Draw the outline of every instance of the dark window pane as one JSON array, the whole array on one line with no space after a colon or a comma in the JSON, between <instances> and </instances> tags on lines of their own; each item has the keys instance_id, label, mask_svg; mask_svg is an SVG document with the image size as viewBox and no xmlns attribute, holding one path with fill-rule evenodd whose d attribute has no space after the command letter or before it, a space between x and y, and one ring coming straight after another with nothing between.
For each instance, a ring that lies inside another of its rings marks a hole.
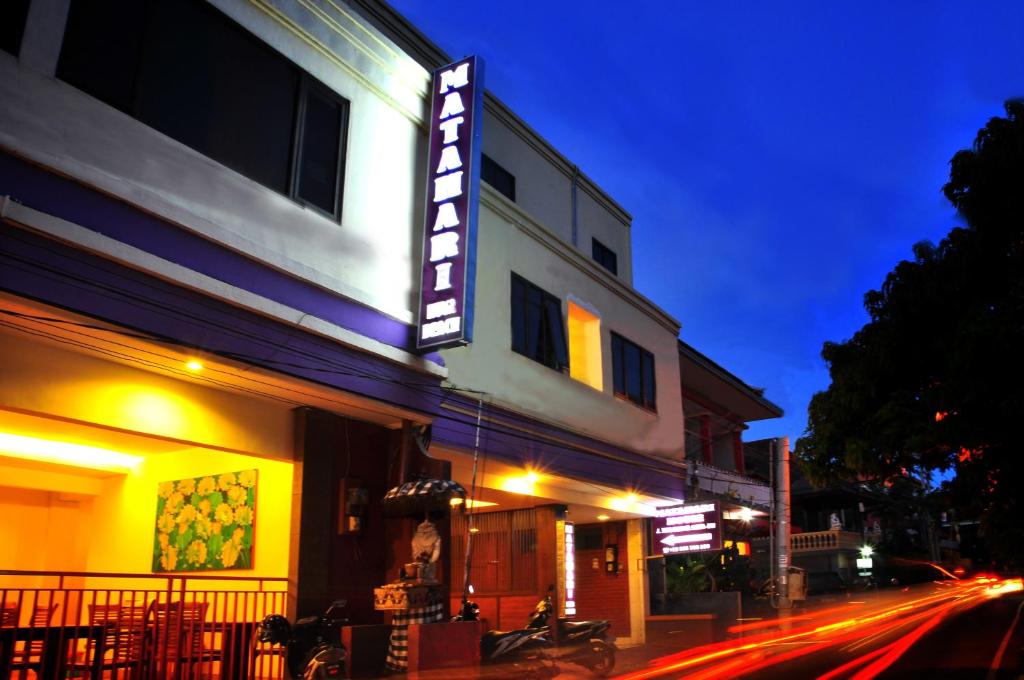
<instances>
[{"instance_id":1,"label":"dark window pane","mask_svg":"<svg viewBox=\"0 0 1024 680\"><path fill-rule=\"evenodd\" d=\"M509 199L515 202L516 190L515 176L502 167L486 154L481 154L481 161L480 178Z\"/></svg>"},{"instance_id":2,"label":"dark window pane","mask_svg":"<svg viewBox=\"0 0 1024 680\"><path fill-rule=\"evenodd\" d=\"M638 347L631 343L626 343L624 348L625 360L626 388L626 394L630 400L639 404L643 404L642 397L641 372L640 361L640 351Z\"/></svg>"},{"instance_id":3,"label":"dark window pane","mask_svg":"<svg viewBox=\"0 0 1024 680\"><path fill-rule=\"evenodd\" d=\"M643 404L652 409L656 409L655 377L654 374L654 359L652 354L643 351L642 360Z\"/></svg>"},{"instance_id":4,"label":"dark window pane","mask_svg":"<svg viewBox=\"0 0 1024 680\"><path fill-rule=\"evenodd\" d=\"M617 275L617 257L614 251L609 248L595 238L592 238L592 253L593 259L612 273Z\"/></svg>"},{"instance_id":5,"label":"dark window pane","mask_svg":"<svg viewBox=\"0 0 1024 680\"><path fill-rule=\"evenodd\" d=\"M528 286L527 291L526 317L527 333L526 339L527 343L526 355L538 361L543 361L542 320L541 291L533 286Z\"/></svg>"},{"instance_id":6,"label":"dark window pane","mask_svg":"<svg viewBox=\"0 0 1024 680\"><path fill-rule=\"evenodd\" d=\"M130 0L106 0L102 2L90 2L86 0L73 0L70 5L57 73L57 77L104 102L123 111L132 113L135 84L146 22L147 3Z\"/></svg>"},{"instance_id":7,"label":"dark window pane","mask_svg":"<svg viewBox=\"0 0 1024 680\"><path fill-rule=\"evenodd\" d=\"M525 286L522 280L513 274L511 288L511 312L512 334L512 351L525 354L527 345L526 336L527 331L526 326L525 293Z\"/></svg>"},{"instance_id":8,"label":"dark window pane","mask_svg":"<svg viewBox=\"0 0 1024 680\"><path fill-rule=\"evenodd\" d=\"M335 214L338 180L338 168L343 112L340 102L325 96L314 89L309 89L306 98L299 163L297 197L331 214Z\"/></svg>"},{"instance_id":9,"label":"dark window pane","mask_svg":"<svg viewBox=\"0 0 1024 680\"><path fill-rule=\"evenodd\" d=\"M287 190L298 73L288 62L202 2L154 3L150 16L137 89L137 114L139 119L175 139L253 179L285 194Z\"/></svg>"},{"instance_id":10,"label":"dark window pane","mask_svg":"<svg viewBox=\"0 0 1024 680\"><path fill-rule=\"evenodd\" d=\"M0 49L18 57L30 0L3 0L0 4Z\"/></svg>"},{"instance_id":11,"label":"dark window pane","mask_svg":"<svg viewBox=\"0 0 1024 680\"><path fill-rule=\"evenodd\" d=\"M567 348L561 312L561 306L559 300L553 297L547 297L545 301L545 306L548 334L548 345L552 350L550 358L546 363L555 369L560 370L569 366Z\"/></svg>"},{"instance_id":12,"label":"dark window pane","mask_svg":"<svg viewBox=\"0 0 1024 680\"><path fill-rule=\"evenodd\" d=\"M604 266L612 273L617 275L617 257L615 253L611 250L607 250L605 258Z\"/></svg>"},{"instance_id":13,"label":"dark window pane","mask_svg":"<svg viewBox=\"0 0 1024 680\"><path fill-rule=\"evenodd\" d=\"M612 333L612 348L613 390L616 395L622 396L639 405L653 410L656 409L656 387L654 371L654 356L630 341Z\"/></svg>"},{"instance_id":14,"label":"dark window pane","mask_svg":"<svg viewBox=\"0 0 1024 680\"><path fill-rule=\"evenodd\" d=\"M613 392L616 394L625 394L625 389L624 369L623 346L623 341L619 336L612 334L612 341L613 380Z\"/></svg>"},{"instance_id":15,"label":"dark window pane","mask_svg":"<svg viewBox=\"0 0 1024 680\"><path fill-rule=\"evenodd\" d=\"M538 362L557 370L563 370L569 366L568 352L560 300L513 273L511 291L512 333L512 349Z\"/></svg>"}]
</instances>

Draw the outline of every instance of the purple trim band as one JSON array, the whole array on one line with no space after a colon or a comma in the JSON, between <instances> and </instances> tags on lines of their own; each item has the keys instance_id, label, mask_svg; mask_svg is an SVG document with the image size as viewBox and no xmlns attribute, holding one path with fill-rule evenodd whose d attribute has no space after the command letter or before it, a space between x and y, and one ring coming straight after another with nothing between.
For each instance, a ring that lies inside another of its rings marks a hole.
<instances>
[{"instance_id":1,"label":"purple trim band","mask_svg":"<svg viewBox=\"0 0 1024 680\"><path fill-rule=\"evenodd\" d=\"M299 310L314 313L317 317L403 350L415 352L415 327L400 322L377 311L271 268L255 260L137 209L129 205L11 155L0 152L0 195L6 194L27 206L72 222L185 267ZM443 365L439 353L425 355L431 361Z\"/></svg>"},{"instance_id":2,"label":"purple trim band","mask_svg":"<svg viewBox=\"0 0 1024 680\"><path fill-rule=\"evenodd\" d=\"M622 490L653 494L671 498L684 499L685 481L683 471L667 463L594 439L544 424L490 405L485 405L484 414L488 419L483 424L480 449L489 457L519 466L545 471L572 479L586 480ZM475 416L448 411L434 421L432 431L433 441L465 450L472 450L475 436ZM445 400L468 412L476 412L476 402L453 396ZM556 438L567 445L549 441L546 437Z\"/></svg>"},{"instance_id":3,"label":"purple trim band","mask_svg":"<svg viewBox=\"0 0 1024 680\"><path fill-rule=\"evenodd\" d=\"M338 343L230 305L10 225L0 224L0 290L67 309L177 344L253 364L388 403L427 413L434 411L440 398L439 378L427 376L343 346Z\"/></svg>"}]
</instances>

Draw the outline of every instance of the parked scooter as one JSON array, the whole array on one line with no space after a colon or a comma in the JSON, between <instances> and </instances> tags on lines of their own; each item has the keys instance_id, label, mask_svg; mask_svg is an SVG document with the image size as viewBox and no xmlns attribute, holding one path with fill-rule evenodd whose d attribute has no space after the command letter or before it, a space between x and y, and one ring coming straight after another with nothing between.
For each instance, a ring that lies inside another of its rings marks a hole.
<instances>
[{"instance_id":1,"label":"parked scooter","mask_svg":"<svg viewBox=\"0 0 1024 680\"><path fill-rule=\"evenodd\" d=\"M323 615L301 618L292 626L284 616L277 614L267 615L258 626L257 638L260 642L283 645L286 651L286 664L292 680L338 680L344 677L347 652L340 640L340 628L347 620L334 616L347 604L343 599L332 603Z\"/></svg>"},{"instance_id":2,"label":"parked scooter","mask_svg":"<svg viewBox=\"0 0 1024 680\"><path fill-rule=\"evenodd\" d=\"M480 640L481 663L490 665L507 664L512 675L521 680L548 680L557 676L561 671L547 653L547 649L551 647L550 632L546 627L533 629L529 628L508 631L492 630L485 633ZM464 600L459 614L453 617L452 621L479 621L479 607L474 601Z\"/></svg>"},{"instance_id":3,"label":"parked scooter","mask_svg":"<svg viewBox=\"0 0 1024 680\"><path fill-rule=\"evenodd\" d=\"M585 667L594 675L600 677L606 676L614 669L616 649L607 632L611 623L607 620L572 621L563 617L557 617L557 648L552 654L557 661L564 661ZM527 628L534 630L549 630L549 621L554 610L550 590L548 595L539 602L530 618Z\"/></svg>"}]
</instances>

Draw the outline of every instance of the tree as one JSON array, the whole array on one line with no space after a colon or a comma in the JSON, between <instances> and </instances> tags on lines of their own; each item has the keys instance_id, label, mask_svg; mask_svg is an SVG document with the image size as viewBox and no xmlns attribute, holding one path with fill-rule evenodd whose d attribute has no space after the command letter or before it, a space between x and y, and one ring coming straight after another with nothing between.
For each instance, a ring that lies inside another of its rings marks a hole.
<instances>
[{"instance_id":1,"label":"tree","mask_svg":"<svg viewBox=\"0 0 1024 680\"><path fill-rule=\"evenodd\" d=\"M869 291L863 300L870 319L851 339L840 343L826 342L821 353L830 370L831 386L813 397L809 406L807 430L796 446L796 455L809 479L819 484L841 479L872 479L885 483L905 475L925 478L934 471L954 469L956 474L947 490L963 516L980 518L987 547L998 560L1023 564L1024 533L1018 487L1023 473L1017 427L1024 419L1024 100L1005 103L1006 118L994 117L980 130L972 148L956 153L951 162L950 180L942 189L964 222L937 245L923 242L913 246L914 259L901 262L887 276L880 290Z\"/></svg>"}]
</instances>

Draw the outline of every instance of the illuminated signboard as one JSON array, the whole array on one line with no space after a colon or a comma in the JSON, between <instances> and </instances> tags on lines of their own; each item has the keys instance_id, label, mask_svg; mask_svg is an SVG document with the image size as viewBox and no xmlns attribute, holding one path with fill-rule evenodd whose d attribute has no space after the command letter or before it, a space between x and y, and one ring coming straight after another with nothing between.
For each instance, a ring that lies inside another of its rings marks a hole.
<instances>
[{"instance_id":1,"label":"illuminated signboard","mask_svg":"<svg viewBox=\"0 0 1024 680\"><path fill-rule=\"evenodd\" d=\"M721 524L721 510L718 501L703 502L658 508L653 519L655 549L659 549L663 555L667 555L721 550L722 546Z\"/></svg>"},{"instance_id":2,"label":"illuminated signboard","mask_svg":"<svg viewBox=\"0 0 1024 680\"><path fill-rule=\"evenodd\" d=\"M576 614L575 591L575 554L574 525L570 522L565 522L564 533L564 597L563 616L573 616Z\"/></svg>"},{"instance_id":3,"label":"illuminated signboard","mask_svg":"<svg viewBox=\"0 0 1024 680\"><path fill-rule=\"evenodd\" d=\"M428 163L422 267L417 337L417 349L437 349L472 342L472 330L475 275L476 225L478 208L483 89L483 62L477 57L470 57L435 71L431 82L432 102L429 134Z\"/></svg>"}]
</instances>

